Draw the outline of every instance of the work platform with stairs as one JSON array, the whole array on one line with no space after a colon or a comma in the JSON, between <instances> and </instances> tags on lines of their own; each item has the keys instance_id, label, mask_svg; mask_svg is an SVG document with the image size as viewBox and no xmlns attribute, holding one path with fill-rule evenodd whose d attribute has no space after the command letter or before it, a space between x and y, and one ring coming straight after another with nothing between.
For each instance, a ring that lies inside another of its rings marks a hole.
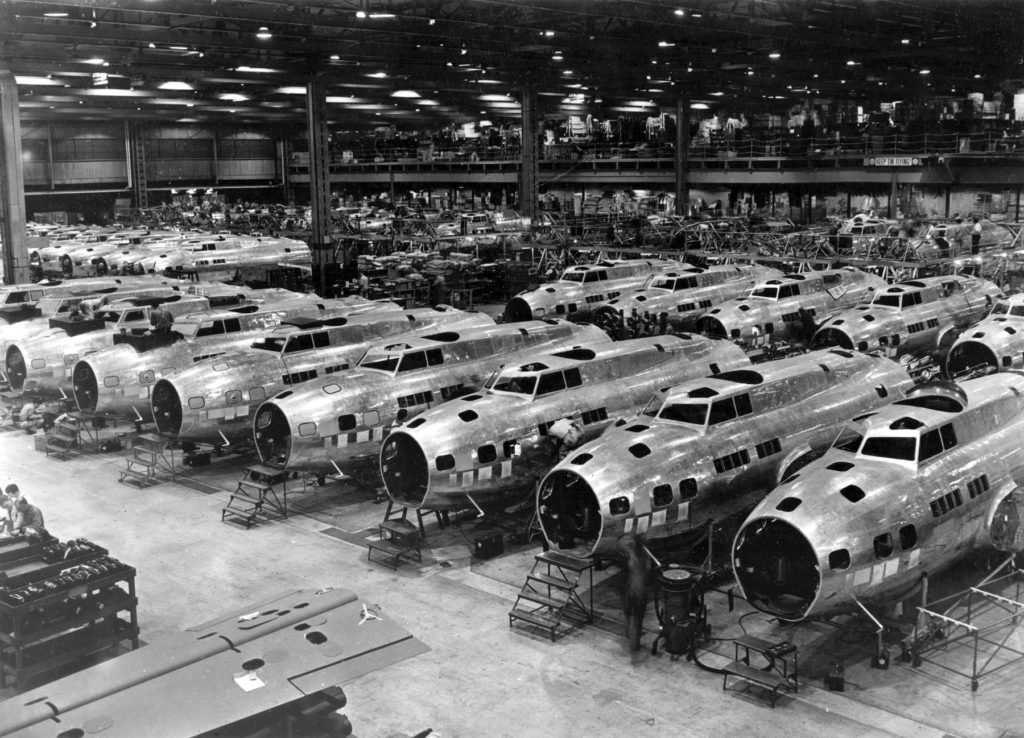
<instances>
[{"instance_id":1,"label":"work platform with stairs","mask_svg":"<svg viewBox=\"0 0 1024 738\"><path fill-rule=\"evenodd\" d=\"M593 561L548 550L536 555L533 567L517 597L514 607L509 613L509 624L511 628L518 623L545 632L552 641L593 621ZM587 601L579 590L585 574L587 578Z\"/></svg>"}]
</instances>

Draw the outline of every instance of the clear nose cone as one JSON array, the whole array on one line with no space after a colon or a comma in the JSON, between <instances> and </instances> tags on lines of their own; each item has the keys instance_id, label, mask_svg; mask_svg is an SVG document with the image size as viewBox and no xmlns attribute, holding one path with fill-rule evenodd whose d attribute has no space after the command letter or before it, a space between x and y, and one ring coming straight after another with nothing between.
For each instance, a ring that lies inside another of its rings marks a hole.
<instances>
[{"instance_id":1,"label":"clear nose cone","mask_svg":"<svg viewBox=\"0 0 1024 738\"><path fill-rule=\"evenodd\" d=\"M734 550L734 569L736 578L747 600L757 609L787 620L799 620L806 616L815 600L821 583L817 557L812 546L796 527L778 518L768 517L749 520L738 533Z\"/></svg>"}]
</instances>

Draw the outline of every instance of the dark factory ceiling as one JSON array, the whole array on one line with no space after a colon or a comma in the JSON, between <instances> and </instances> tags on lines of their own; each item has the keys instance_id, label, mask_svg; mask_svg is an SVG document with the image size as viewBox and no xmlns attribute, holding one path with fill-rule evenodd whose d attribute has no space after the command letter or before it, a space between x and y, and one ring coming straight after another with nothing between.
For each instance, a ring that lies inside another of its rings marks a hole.
<instances>
[{"instance_id":1,"label":"dark factory ceiling","mask_svg":"<svg viewBox=\"0 0 1024 738\"><path fill-rule=\"evenodd\" d=\"M521 89L536 89L541 113L550 117L589 113L602 118L674 107L679 98L698 108L777 112L813 99L849 100L873 110L882 102L964 97L973 91L1013 93L1024 84L1024 0L484 0L89 0L0 0L0 61L17 75L23 119L208 121L302 126L307 82L317 76L326 84L331 125L355 129L392 123L410 130L487 118L518 119Z\"/></svg>"}]
</instances>

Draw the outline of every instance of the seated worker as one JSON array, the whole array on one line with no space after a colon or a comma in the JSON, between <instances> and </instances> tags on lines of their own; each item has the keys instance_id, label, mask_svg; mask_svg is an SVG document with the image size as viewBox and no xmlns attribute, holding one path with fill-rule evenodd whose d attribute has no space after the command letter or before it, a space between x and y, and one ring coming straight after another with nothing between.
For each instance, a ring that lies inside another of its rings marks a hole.
<instances>
[{"instance_id":1,"label":"seated worker","mask_svg":"<svg viewBox=\"0 0 1024 738\"><path fill-rule=\"evenodd\" d=\"M45 529L43 516L39 508L30 504L26 498L20 497L15 504L15 511L13 525L13 529L15 533L27 535L40 535L45 534Z\"/></svg>"}]
</instances>

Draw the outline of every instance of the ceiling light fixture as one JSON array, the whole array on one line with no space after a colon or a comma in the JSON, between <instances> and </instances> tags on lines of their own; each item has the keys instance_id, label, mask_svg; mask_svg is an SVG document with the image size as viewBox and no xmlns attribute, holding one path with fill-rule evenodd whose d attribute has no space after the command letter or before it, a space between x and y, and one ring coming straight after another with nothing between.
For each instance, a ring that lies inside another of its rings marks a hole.
<instances>
[{"instance_id":1,"label":"ceiling light fixture","mask_svg":"<svg viewBox=\"0 0 1024 738\"><path fill-rule=\"evenodd\" d=\"M673 13L677 16L685 16L685 10L683 9L677 9Z\"/></svg>"},{"instance_id":2,"label":"ceiling light fixture","mask_svg":"<svg viewBox=\"0 0 1024 738\"><path fill-rule=\"evenodd\" d=\"M770 59L776 60L780 58L781 54L778 52L772 52L768 55Z\"/></svg>"},{"instance_id":3,"label":"ceiling light fixture","mask_svg":"<svg viewBox=\"0 0 1024 738\"><path fill-rule=\"evenodd\" d=\"M394 13L388 13L370 13L369 16L370 19L392 19L396 17Z\"/></svg>"},{"instance_id":4,"label":"ceiling light fixture","mask_svg":"<svg viewBox=\"0 0 1024 738\"><path fill-rule=\"evenodd\" d=\"M43 16L50 18L63 18L68 17L69 14L66 12L46 12Z\"/></svg>"},{"instance_id":5,"label":"ceiling light fixture","mask_svg":"<svg viewBox=\"0 0 1024 738\"><path fill-rule=\"evenodd\" d=\"M909 45L910 43L910 39L908 38L905 38L901 39L901 44L905 45Z\"/></svg>"},{"instance_id":6,"label":"ceiling light fixture","mask_svg":"<svg viewBox=\"0 0 1024 738\"><path fill-rule=\"evenodd\" d=\"M256 37L262 40L267 40L273 37L269 30L267 26L261 26L256 34Z\"/></svg>"},{"instance_id":7,"label":"ceiling light fixture","mask_svg":"<svg viewBox=\"0 0 1024 738\"><path fill-rule=\"evenodd\" d=\"M195 88L188 83L181 81L169 81L161 83L157 89L166 90L191 91Z\"/></svg>"},{"instance_id":8,"label":"ceiling light fixture","mask_svg":"<svg viewBox=\"0 0 1024 738\"><path fill-rule=\"evenodd\" d=\"M926 75L930 74L930 70L928 69L921 69L918 73L922 75Z\"/></svg>"},{"instance_id":9,"label":"ceiling light fixture","mask_svg":"<svg viewBox=\"0 0 1024 738\"><path fill-rule=\"evenodd\" d=\"M668 47L674 47L676 44L673 42L663 41L659 41L658 46L663 48Z\"/></svg>"}]
</instances>

